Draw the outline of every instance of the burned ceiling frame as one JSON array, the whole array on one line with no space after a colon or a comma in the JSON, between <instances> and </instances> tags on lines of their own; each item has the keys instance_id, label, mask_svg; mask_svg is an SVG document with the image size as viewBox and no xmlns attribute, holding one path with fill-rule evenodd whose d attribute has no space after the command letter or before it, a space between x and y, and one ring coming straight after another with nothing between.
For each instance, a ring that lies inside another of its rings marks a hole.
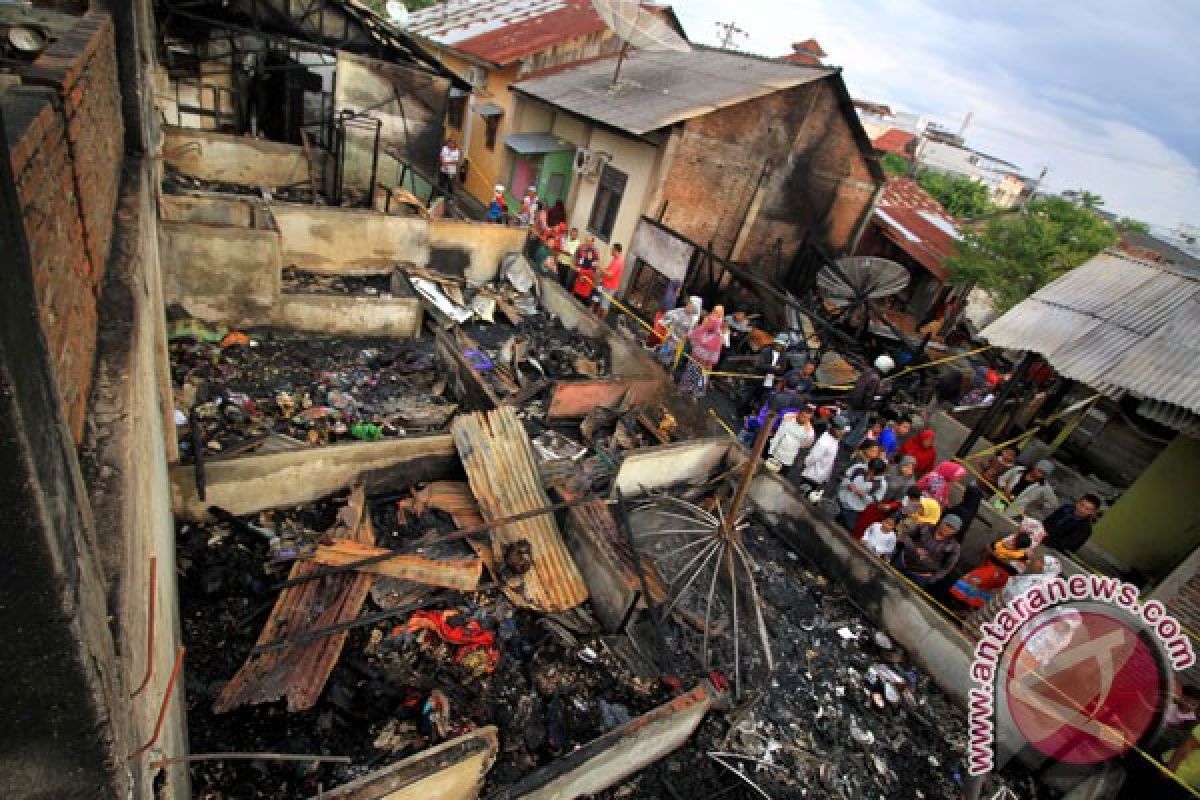
<instances>
[{"instance_id":1,"label":"burned ceiling frame","mask_svg":"<svg viewBox=\"0 0 1200 800\"><path fill-rule=\"evenodd\" d=\"M394 28L371 12L346 0L232 0L226 4L210 0L156 0L156 15L159 21L159 48L164 49L169 38L177 36L186 40L190 39L179 26L180 21L187 25L221 29L281 42L326 54L335 54L340 50L379 60L405 64L416 69L451 80L457 88L470 89L460 78L429 53L412 37ZM335 27L339 19L341 23L339 35L330 35L331 25Z\"/></svg>"}]
</instances>

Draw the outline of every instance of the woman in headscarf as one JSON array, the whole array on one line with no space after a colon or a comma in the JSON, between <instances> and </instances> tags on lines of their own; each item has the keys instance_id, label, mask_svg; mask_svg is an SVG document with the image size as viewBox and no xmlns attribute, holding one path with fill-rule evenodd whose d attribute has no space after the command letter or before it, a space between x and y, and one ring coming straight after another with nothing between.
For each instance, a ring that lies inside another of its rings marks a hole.
<instances>
[{"instance_id":1,"label":"woman in headscarf","mask_svg":"<svg viewBox=\"0 0 1200 800\"><path fill-rule=\"evenodd\" d=\"M680 380L681 390L697 398L703 397L707 387L707 371L711 370L719 360L723 344L723 308L717 305L704 321L688 335L691 346L691 356Z\"/></svg>"},{"instance_id":2,"label":"woman in headscarf","mask_svg":"<svg viewBox=\"0 0 1200 800\"><path fill-rule=\"evenodd\" d=\"M942 461L936 468L917 481L917 485L926 495L934 498L944 507L949 504L951 488L965 477L967 472L963 466L953 461Z\"/></svg>"},{"instance_id":3,"label":"woman in headscarf","mask_svg":"<svg viewBox=\"0 0 1200 800\"><path fill-rule=\"evenodd\" d=\"M912 456L915 461L914 473L919 477L923 476L934 468L937 459L937 455L934 443L936 436L932 428L925 428L902 445L899 452L900 456Z\"/></svg>"}]
</instances>

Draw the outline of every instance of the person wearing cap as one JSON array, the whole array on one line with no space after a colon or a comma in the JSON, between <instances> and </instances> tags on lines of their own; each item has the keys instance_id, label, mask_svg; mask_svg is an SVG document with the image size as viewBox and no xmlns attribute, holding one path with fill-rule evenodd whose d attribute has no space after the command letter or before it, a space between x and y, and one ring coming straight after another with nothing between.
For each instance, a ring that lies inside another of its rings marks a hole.
<instances>
[{"instance_id":1,"label":"person wearing cap","mask_svg":"<svg viewBox=\"0 0 1200 800\"><path fill-rule=\"evenodd\" d=\"M839 450L841 440L850 430L849 421L840 415L833 418L829 428L819 437L806 457L801 475L801 486L810 490L823 488L831 478Z\"/></svg>"},{"instance_id":2,"label":"person wearing cap","mask_svg":"<svg viewBox=\"0 0 1200 800\"><path fill-rule=\"evenodd\" d=\"M887 466L882 458L874 458L867 462L852 465L843 476L838 494L838 499L841 509L839 518L848 531L856 530L858 518L869 505L881 502L886 491L886 480L884 476Z\"/></svg>"},{"instance_id":3,"label":"person wearing cap","mask_svg":"<svg viewBox=\"0 0 1200 800\"><path fill-rule=\"evenodd\" d=\"M961 551L957 535L963 522L955 515L946 514L937 525L924 524L911 533L904 532L898 535L899 548L897 558L897 566L916 584L923 587L931 586L946 577L957 564Z\"/></svg>"},{"instance_id":4,"label":"person wearing cap","mask_svg":"<svg viewBox=\"0 0 1200 800\"><path fill-rule=\"evenodd\" d=\"M1069 503L1064 505L1043 520L1046 544L1056 550L1073 553L1085 544L1091 536L1093 521L1102 503L1097 496L1089 493L1082 496L1073 504Z\"/></svg>"},{"instance_id":5,"label":"person wearing cap","mask_svg":"<svg viewBox=\"0 0 1200 800\"><path fill-rule=\"evenodd\" d=\"M1002 495L1001 502L1008 501L1004 512L1010 519L1025 516L1044 518L1059 506L1058 498L1048 479L1054 470L1054 464L1048 460L1042 459L1030 468L1018 465L1004 473L1000 478L997 485Z\"/></svg>"},{"instance_id":6,"label":"person wearing cap","mask_svg":"<svg viewBox=\"0 0 1200 800\"><path fill-rule=\"evenodd\" d=\"M811 421L811 410L806 407L785 414L769 444L769 456L777 461L781 467L786 468L788 477L792 478L797 457L801 451L806 450L813 445L816 437Z\"/></svg>"},{"instance_id":7,"label":"person wearing cap","mask_svg":"<svg viewBox=\"0 0 1200 800\"><path fill-rule=\"evenodd\" d=\"M500 184L495 184L494 189L493 196L489 204L485 220L486 222L496 224L504 224L507 220L507 205L505 197L505 187Z\"/></svg>"}]
</instances>

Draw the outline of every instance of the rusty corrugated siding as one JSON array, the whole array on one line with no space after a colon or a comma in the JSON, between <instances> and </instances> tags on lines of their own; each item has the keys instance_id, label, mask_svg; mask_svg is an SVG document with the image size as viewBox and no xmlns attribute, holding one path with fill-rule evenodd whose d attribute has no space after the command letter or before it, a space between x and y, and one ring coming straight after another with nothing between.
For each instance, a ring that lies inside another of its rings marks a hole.
<instances>
[{"instance_id":1,"label":"rusty corrugated siding","mask_svg":"<svg viewBox=\"0 0 1200 800\"><path fill-rule=\"evenodd\" d=\"M1034 294L986 327L980 336L995 346L1041 353L1059 373L1110 394L1128 392L1194 414L1200 413L1200 274L1137 260L1122 253L1110 251L1097 256ZM1176 429L1195 429L1186 417L1164 412L1158 415Z\"/></svg>"},{"instance_id":2,"label":"rusty corrugated siding","mask_svg":"<svg viewBox=\"0 0 1200 800\"><path fill-rule=\"evenodd\" d=\"M473 493L486 520L490 521L549 506L550 502L542 485L527 433L511 407L505 406L493 411L461 415L453 423L453 435ZM588 598L587 586L566 547L553 516L546 514L526 520L497 527L491 536L494 561L501 562L505 545L524 539L532 546L533 567L525 575L521 595L529 607L546 612L557 612L573 608Z\"/></svg>"}]
</instances>

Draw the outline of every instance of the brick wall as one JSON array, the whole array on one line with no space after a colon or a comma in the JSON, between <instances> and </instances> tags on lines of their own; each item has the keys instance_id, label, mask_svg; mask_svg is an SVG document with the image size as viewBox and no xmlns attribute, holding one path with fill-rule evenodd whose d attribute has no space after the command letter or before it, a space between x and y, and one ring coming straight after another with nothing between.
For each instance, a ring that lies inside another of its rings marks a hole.
<instances>
[{"instance_id":1,"label":"brick wall","mask_svg":"<svg viewBox=\"0 0 1200 800\"><path fill-rule=\"evenodd\" d=\"M103 14L88 14L78 19L72 31L59 39L31 65L20 69L22 86L6 91L2 98L13 173L30 253L39 314L55 371L63 412L77 446L81 440L95 357L98 299L112 238L123 151L123 131L112 22Z\"/></svg>"},{"instance_id":2,"label":"brick wall","mask_svg":"<svg viewBox=\"0 0 1200 800\"><path fill-rule=\"evenodd\" d=\"M875 183L829 78L760 98L690 120L685 125L664 186L663 199L668 204L663 222L703 245L712 240L717 254L728 256L761 180L764 186L759 208L751 215L751 228L737 260L748 264L773 257L777 239L783 242L783 257L788 260L808 233L833 252L842 252L849 243L858 222L870 202Z\"/></svg>"}]
</instances>

